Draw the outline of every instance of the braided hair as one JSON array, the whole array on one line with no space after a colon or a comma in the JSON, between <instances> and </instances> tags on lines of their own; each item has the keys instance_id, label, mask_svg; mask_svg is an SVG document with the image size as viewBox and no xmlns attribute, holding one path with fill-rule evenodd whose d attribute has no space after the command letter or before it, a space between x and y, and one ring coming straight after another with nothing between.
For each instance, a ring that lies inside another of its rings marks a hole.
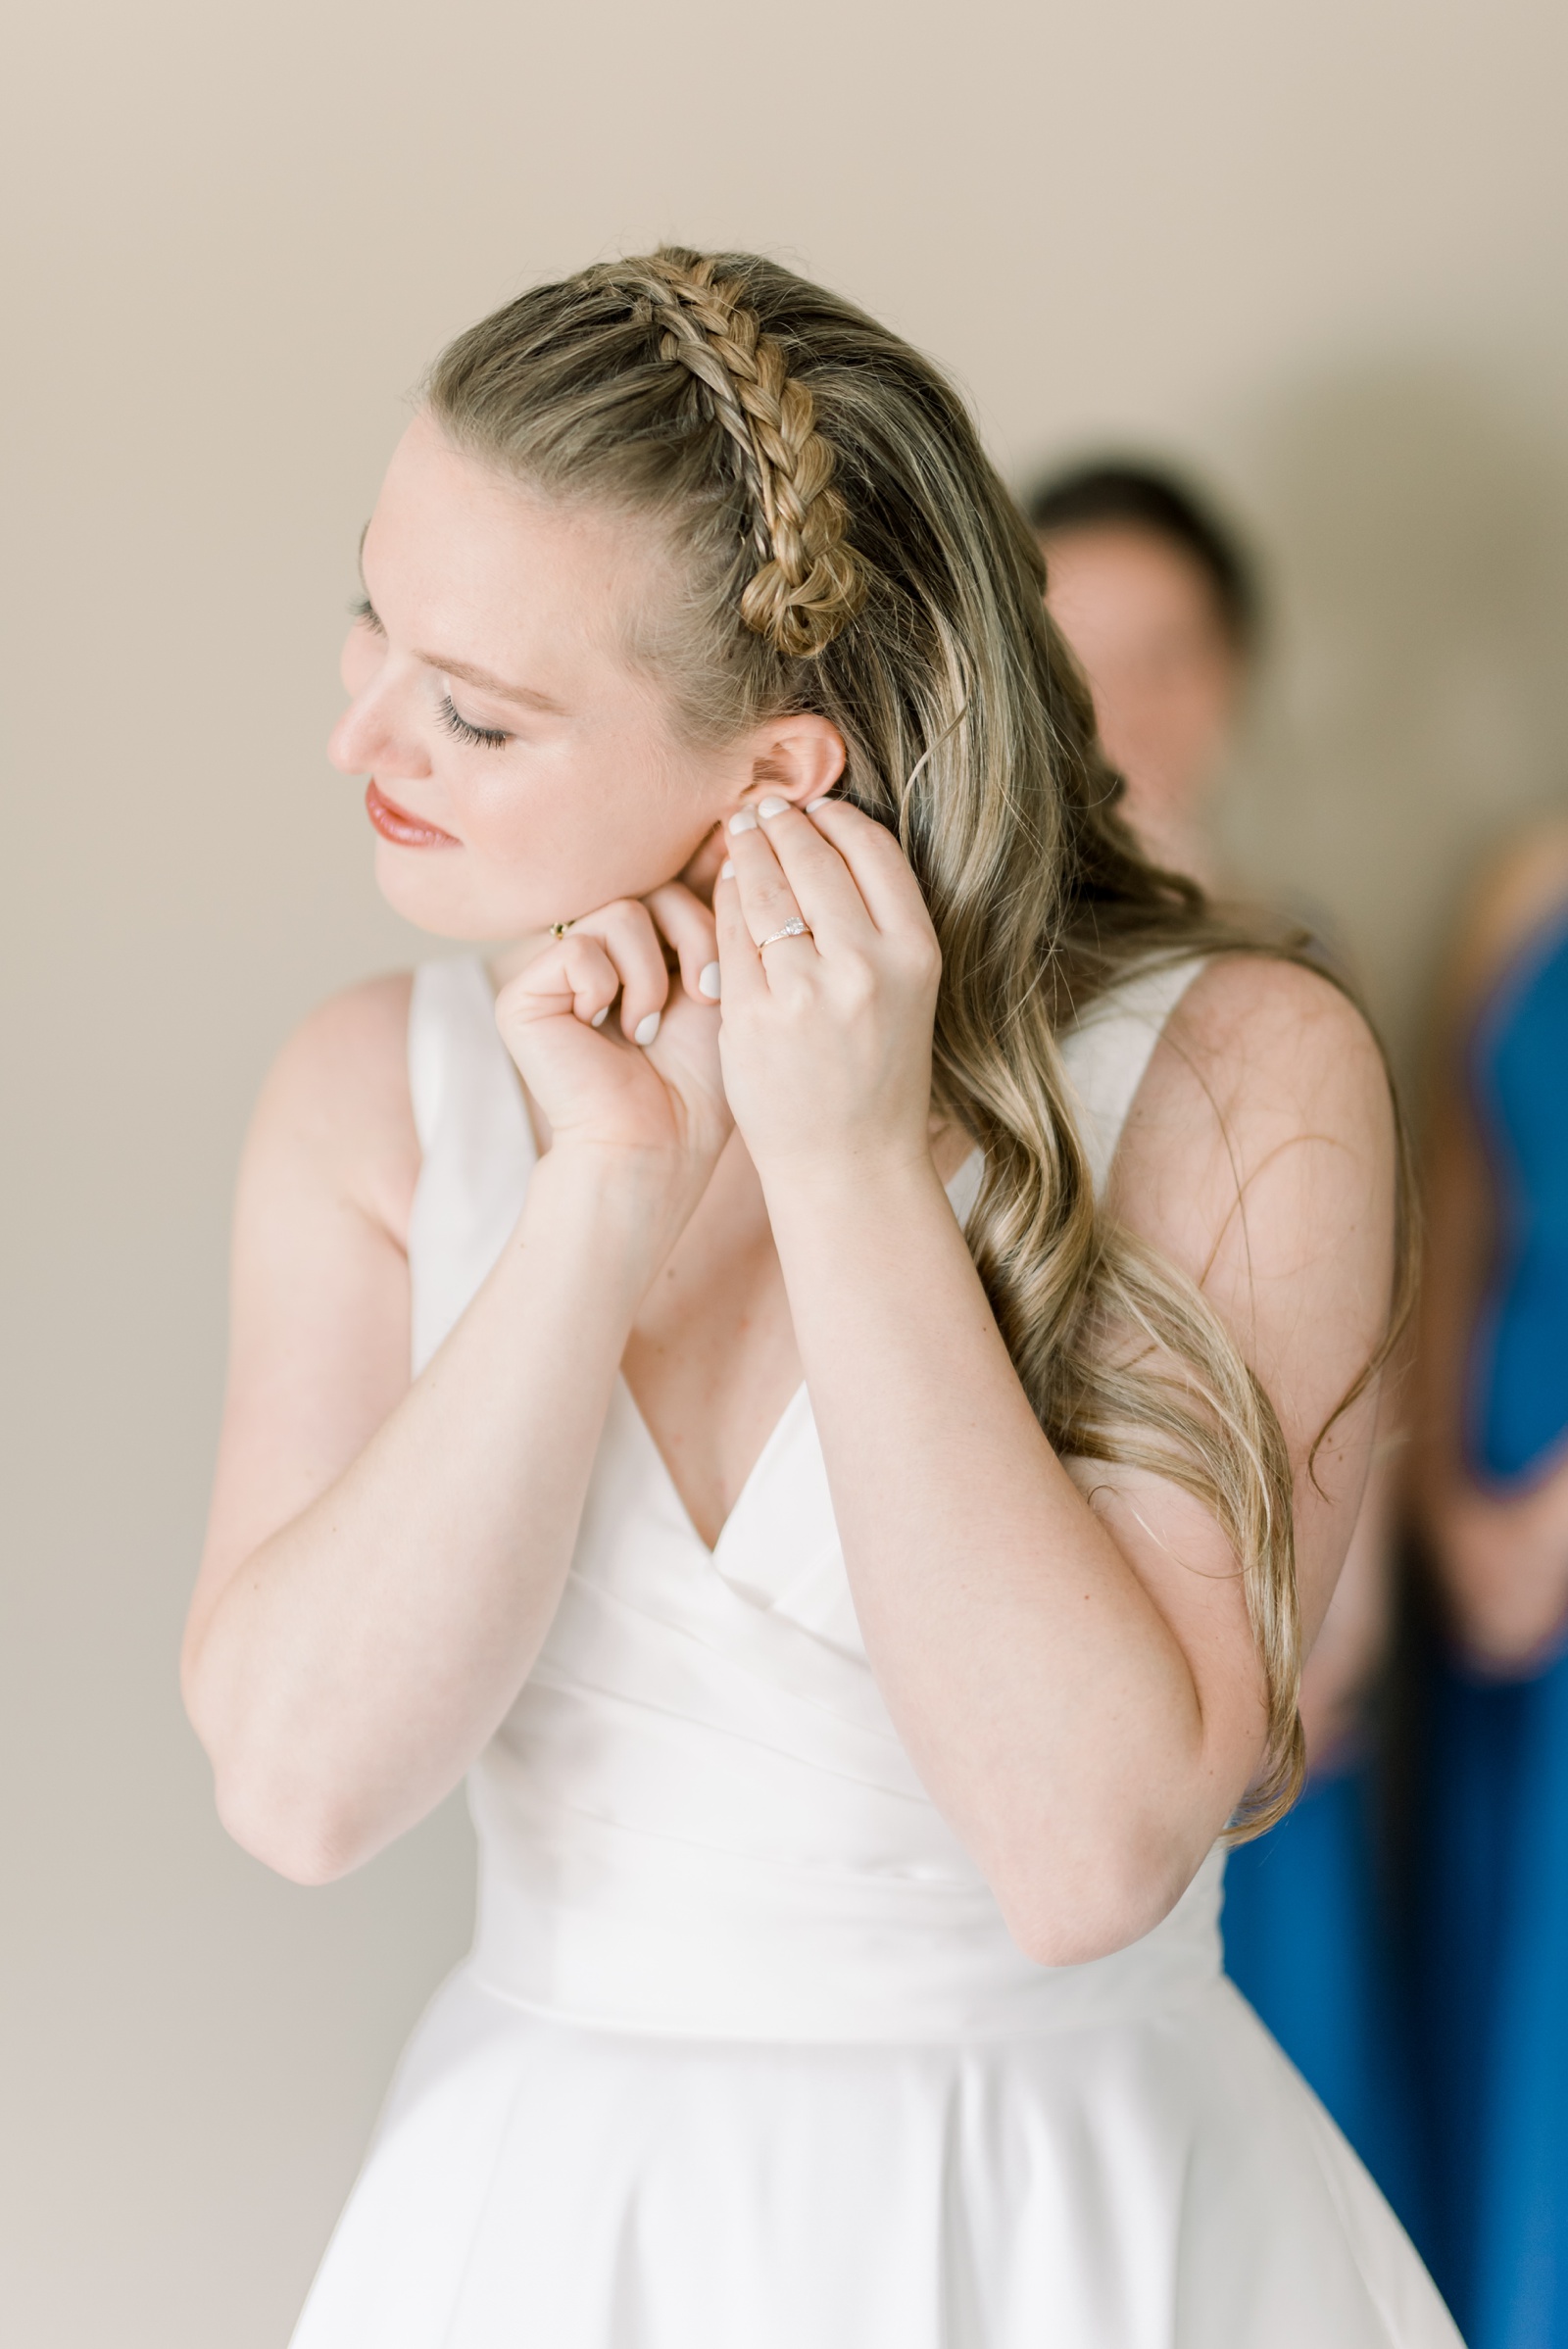
<instances>
[{"instance_id":1,"label":"braided hair","mask_svg":"<svg viewBox=\"0 0 1568 2349\"><path fill-rule=\"evenodd\" d=\"M1059 1452L1150 1469L1182 1484L1214 1513L1236 1549L1268 1696L1268 1761L1247 1811L1248 1833L1281 1814L1302 1776L1291 1462L1273 1405L1196 1284L1143 1248L1097 1206L1055 1032L1132 965L1238 949L1294 950L1220 921L1192 883L1151 867L1115 809L1120 786L1099 752L1089 690L1046 613L1039 545L986 457L964 405L932 363L850 304L764 259L667 248L531 290L456 340L428 378L428 412L454 445L551 499L590 501L662 542L677 585L636 619L629 656L657 675L688 739L731 744L770 717L808 709L827 716L847 746L843 790L899 838L924 893L944 958L933 1039L934 1107L976 1140L987 1166L966 1238L1019 1378L1044 1430ZM1374 1374L1404 1316L1411 1249L1386 1340L1341 1409Z\"/></svg>"},{"instance_id":2,"label":"braided hair","mask_svg":"<svg viewBox=\"0 0 1568 2349\"><path fill-rule=\"evenodd\" d=\"M818 656L862 608L868 592L867 567L848 538L846 503L834 484L835 447L818 426L814 391L777 334L765 331L743 273L714 258L666 247L651 256L602 265L562 286L535 290L457 341L431 376L429 404L456 439L485 443L499 429L507 455L544 486L563 486L590 471L603 491L608 476L624 475L638 505L636 476L657 450L696 461L673 471L708 471L706 506L724 503L728 556L721 594L748 629L788 661ZM614 352L614 384L579 413L520 414L513 397L523 357L553 379L558 403L578 361L601 372ZM612 433L621 437L618 451L595 445Z\"/></svg>"},{"instance_id":3,"label":"braided hair","mask_svg":"<svg viewBox=\"0 0 1568 2349\"><path fill-rule=\"evenodd\" d=\"M782 345L761 331L757 313L745 305L739 281L718 277L715 260L664 251L646 264L646 291L639 292L633 316L659 325L661 358L684 367L710 394L715 419L728 436L753 504L753 535L761 565L744 589L739 609L745 624L785 656L809 657L819 653L863 605L867 589L865 571L846 538L845 502L831 485L835 460L830 443L815 427L815 405L808 383L790 375ZM628 265L614 274L624 282Z\"/></svg>"}]
</instances>

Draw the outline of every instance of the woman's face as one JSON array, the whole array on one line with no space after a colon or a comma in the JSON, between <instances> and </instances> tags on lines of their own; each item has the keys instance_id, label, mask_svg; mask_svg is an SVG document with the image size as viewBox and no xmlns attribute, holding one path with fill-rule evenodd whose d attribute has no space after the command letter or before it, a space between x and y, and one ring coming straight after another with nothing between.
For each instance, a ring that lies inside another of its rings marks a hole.
<instances>
[{"instance_id":1,"label":"woman's face","mask_svg":"<svg viewBox=\"0 0 1568 2349\"><path fill-rule=\"evenodd\" d=\"M1045 538L1049 609L1090 680L1105 755L1127 780L1126 813L1133 826L1156 847L1174 838L1197 815L1224 759L1243 682L1242 665L1225 628L1212 587L1199 563L1169 541L1139 525L1104 523L1065 528Z\"/></svg>"},{"instance_id":2,"label":"woman's face","mask_svg":"<svg viewBox=\"0 0 1568 2349\"><path fill-rule=\"evenodd\" d=\"M418 417L395 453L363 544L368 608L346 639L341 672L352 703L330 737L330 758L342 772L368 774L367 809L377 833L376 879L392 905L416 925L453 938L499 940L534 935L616 898L643 895L679 873L755 778L750 746L697 751L678 741L666 693L637 666L631 650L640 617L679 585L652 532L587 505L548 502L451 447L427 416Z\"/></svg>"}]
</instances>

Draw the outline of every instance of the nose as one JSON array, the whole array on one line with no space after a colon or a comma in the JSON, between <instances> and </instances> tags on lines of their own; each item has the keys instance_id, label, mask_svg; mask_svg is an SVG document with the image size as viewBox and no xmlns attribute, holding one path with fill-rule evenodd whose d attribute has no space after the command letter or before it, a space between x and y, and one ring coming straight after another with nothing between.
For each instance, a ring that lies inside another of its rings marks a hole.
<instances>
[{"instance_id":1,"label":"nose","mask_svg":"<svg viewBox=\"0 0 1568 2349\"><path fill-rule=\"evenodd\" d=\"M367 705L371 697L366 694L357 698L340 716L330 731L327 746L328 759L337 771L348 774L367 772L374 763L373 744L375 732Z\"/></svg>"},{"instance_id":2,"label":"nose","mask_svg":"<svg viewBox=\"0 0 1568 2349\"><path fill-rule=\"evenodd\" d=\"M398 695L384 663L361 688L330 731L327 747L329 761L344 774L375 773L408 779L427 771L427 761L418 748L415 731L398 723Z\"/></svg>"}]
</instances>

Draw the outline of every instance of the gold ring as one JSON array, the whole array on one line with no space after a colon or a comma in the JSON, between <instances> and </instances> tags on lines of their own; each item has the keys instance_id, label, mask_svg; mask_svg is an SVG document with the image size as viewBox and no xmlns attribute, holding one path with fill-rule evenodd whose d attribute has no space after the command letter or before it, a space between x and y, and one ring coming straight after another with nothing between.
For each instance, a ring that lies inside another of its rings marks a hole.
<instances>
[{"instance_id":1,"label":"gold ring","mask_svg":"<svg viewBox=\"0 0 1568 2349\"><path fill-rule=\"evenodd\" d=\"M758 943L759 953L768 945L787 938L812 934L808 923L802 918L798 916L792 918L778 930Z\"/></svg>"}]
</instances>

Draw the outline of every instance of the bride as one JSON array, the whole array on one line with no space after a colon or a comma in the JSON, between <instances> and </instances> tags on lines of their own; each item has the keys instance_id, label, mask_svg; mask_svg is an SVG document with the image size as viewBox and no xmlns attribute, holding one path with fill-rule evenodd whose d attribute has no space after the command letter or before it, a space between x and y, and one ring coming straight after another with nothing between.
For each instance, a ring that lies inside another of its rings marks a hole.
<instances>
[{"instance_id":1,"label":"bride","mask_svg":"<svg viewBox=\"0 0 1568 2349\"><path fill-rule=\"evenodd\" d=\"M1383 1355L1402 1302L1396 1133L1378 1048L1330 980L1230 929L1137 851L1095 743L1088 695L1043 611L1041 562L956 396L928 362L847 304L762 260L666 250L530 292L460 338L438 362L368 525L334 761L365 776L381 888L414 923L478 948L333 1000L287 1045L260 1102L239 1184L230 1383L210 1532L183 1654L187 1699L230 1832L288 1878L319 1884L363 1863L467 1778L482 1856L476 1946L422 2022L295 2336L297 2349L1435 2349L1457 2338L1413 2254L1352 2154L1218 1970L1223 1838L1277 1817L1300 1778L1298 1673L1332 1592L1366 1475Z\"/></svg>"}]
</instances>

